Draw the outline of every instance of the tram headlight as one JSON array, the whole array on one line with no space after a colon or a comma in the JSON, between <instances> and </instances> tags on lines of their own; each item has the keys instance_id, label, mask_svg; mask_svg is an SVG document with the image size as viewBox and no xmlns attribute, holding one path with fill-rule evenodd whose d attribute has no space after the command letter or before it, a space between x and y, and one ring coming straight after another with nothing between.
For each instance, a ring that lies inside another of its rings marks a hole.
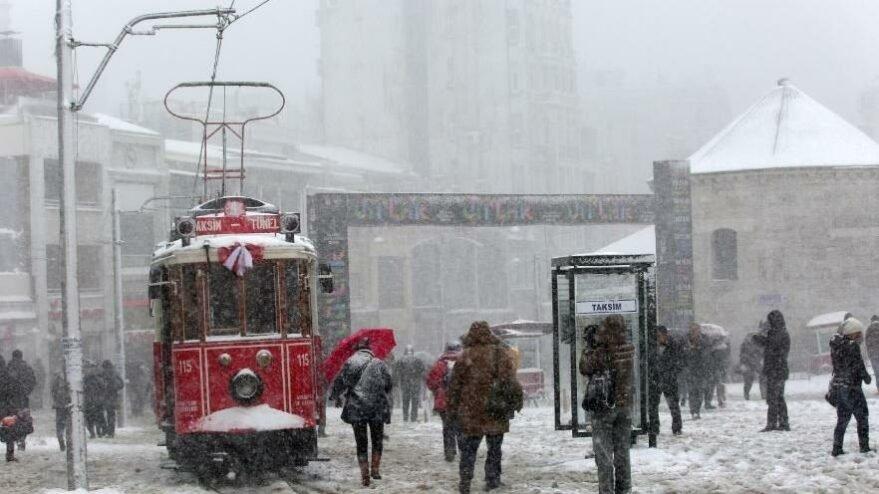
<instances>
[{"instance_id":1,"label":"tram headlight","mask_svg":"<svg viewBox=\"0 0 879 494\"><path fill-rule=\"evenodd\" d=\"M284 234L299 234L301 230L300 213L286 213L281 216L280 221L280 232Z\"/></svg>"},{"instance_id":2,"label":"tram headlight","mask_svg":"<svg viewBox=\"0 0 879 494\"><path fill-rule=\"evenodd\" d=\"M218 358L218 362L221 366L226 367L227 367L231 364L232 360L231 356L227 353L222 353Z\"/></svg>"},{"instance_id":3,"label":"tram headlight","mask_svg":"<svg viewBox=\"0 0 879 494\"><path fill-rule=\"evenodd\" d=\"M256 361L259 366L264 369L268 367L272 363L273 357L270 351L264 349L259 351L256 355Z\"/></svg>"},{"instance_id":4,"label":"tram headlight","mask_svg":"<svg viewBox=\"0 0 879 494\"><path fill-rule=\"evenodd\" d=\"M261 380L254 372L249 369L242 369L232 378L230 386L232 397L237 401L243 404L249 404L258 399L262 392L263 388L263 384Z\"/></svg>"},{"instance_id":5,"label":"tram headlight","mask_svg":"<svg viewBox=\"0 0 879 494\"><path fill-rule=\"evenodd\" d=\"M176 220L176 230L180 237L185 238L190 238L195 236L196 232L196 223L194 218L188 217L181 217Z\"/></svg>"}]
</instances>

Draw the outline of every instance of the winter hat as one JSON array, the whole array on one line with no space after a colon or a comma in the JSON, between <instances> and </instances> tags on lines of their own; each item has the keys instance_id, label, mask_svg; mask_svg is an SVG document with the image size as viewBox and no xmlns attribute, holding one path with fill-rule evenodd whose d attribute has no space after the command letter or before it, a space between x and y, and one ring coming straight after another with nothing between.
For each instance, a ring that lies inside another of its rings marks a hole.
<instances>
[{"instance_id":1,"label":"winter hat","mask_svg":"<svg viewBox=\"0 0 879 494\"><path fill-rule=\"evenodd\" d=\"M858 333L862 333L864 329L863 325L860 321L853 317L851 317L844 322L841 327L840 334L845 336L849 336Z\"/></svg>"}]
</instances>

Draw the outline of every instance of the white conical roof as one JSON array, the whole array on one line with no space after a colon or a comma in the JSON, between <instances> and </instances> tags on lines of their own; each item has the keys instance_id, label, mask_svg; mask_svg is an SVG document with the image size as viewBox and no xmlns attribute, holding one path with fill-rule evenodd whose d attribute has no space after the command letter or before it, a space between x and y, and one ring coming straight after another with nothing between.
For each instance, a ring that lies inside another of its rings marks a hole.
<instances>
[{"instance_id":1,"label":"white conical roof","mask_svg":"<svg viewBox=\"0 0 879 494\"><path fill-rule=\"evenodd\" d=\"M753 169L801 167L879 165L879 144L855 127L783 79L773 90L746 111L689 158L692 173L705 173Z\"/></svg>"}]
</instances>

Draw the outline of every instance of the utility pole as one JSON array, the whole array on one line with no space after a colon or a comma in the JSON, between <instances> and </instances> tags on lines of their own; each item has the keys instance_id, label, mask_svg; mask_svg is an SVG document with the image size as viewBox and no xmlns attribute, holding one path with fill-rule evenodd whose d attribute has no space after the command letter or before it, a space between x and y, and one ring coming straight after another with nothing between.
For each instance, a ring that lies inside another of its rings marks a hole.
<instances>
[{"instance_id":1,"label":"utility pole","mask_svg":"<svg viewBox=\"0 0 879 494\"><path fill-rule=\"evenodd\" d=\"M67 457L68 488L72 490L81 489L88 490L88 483L86 463L87 455L83 409L83 392L82 349L77 271L77 219L75 179L75 153L67 146L75 146L74 133L72 43L72 11L71 0L56 0L56 42L58 105L58 155L61 172L60 237L62 248L61 262L64 275L62 279L62 318L63 332L62 345L65 361L65 371L71 394L71 411Z\"/></svg>"},{"instance_id":2,"label":"utility pole","mask_svg":"<svg viewBox=\"0 0 879 494\"><path fill-rule=\"evenodd\" d=\"M61 182L60 227L62 278L62 320L63 330L62 345L65 361L65 373L70 390L70 426L68 430L67 473L69 490L88 490L87 455L83 409L83 390L82 347L77 269L77 210L76 206L74 116L84 105L110 60L128 35L155 35L161 29L216 29L219 37L235 18L229 18L235 13L234 9L217 8L208 10L184 11L149 14L131 19L112 43L84 43L75 41L72 31L72 0L56 0L56 41L58 128L58 156L61 172ZM78 100L74 99L73 62L73 49L80 46L106 47L107 52ZM146 31L135 31L133 27L144 21L199 16L217 16L217 23L206 25L157 25Z\"/></svg>"},{"instance_id":3,"label":"utility pole","mask_svg":"<svg viewBox=\"0 0 879 494\"><path fill-rule=\"evenodd\" d=\"M127 374L124 335L124 306L122 272L122 246L124 242L121 238L120 213L118 206L117 197L118 193L117 189L113 187L112 194L113 238L114 297L117 350L117 370L125 386L122 391L122 405L118 423L121 428L126 424L129 407L127 393Z\"/></svg>"}]
</instances>

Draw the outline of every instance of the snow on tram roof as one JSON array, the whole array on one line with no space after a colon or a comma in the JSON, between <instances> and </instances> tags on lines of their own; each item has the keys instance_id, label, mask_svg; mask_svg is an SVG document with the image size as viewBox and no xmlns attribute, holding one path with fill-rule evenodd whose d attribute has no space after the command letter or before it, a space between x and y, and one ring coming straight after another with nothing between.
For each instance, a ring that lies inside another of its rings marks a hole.
<instances>
[{"instance_id":1,"label":"snow on tram roof","mask_svg":"<svg viewBox=\"0 0 879 494\"><path fill-rule=\"evenodd\" d=\"M262 234L234 234L202 235L192 238L189 245L184 246L181 240L159 244L158 248L154 253L155 258L197 251L201 253L206 246L213 249L232 246L237 243L255 245L265 248L270 251L277 250L291 250L314 255L315 249L311 240L301 235L295 235L295 242L288 242L284 234Z\"/></svg>"}]
</instances>

